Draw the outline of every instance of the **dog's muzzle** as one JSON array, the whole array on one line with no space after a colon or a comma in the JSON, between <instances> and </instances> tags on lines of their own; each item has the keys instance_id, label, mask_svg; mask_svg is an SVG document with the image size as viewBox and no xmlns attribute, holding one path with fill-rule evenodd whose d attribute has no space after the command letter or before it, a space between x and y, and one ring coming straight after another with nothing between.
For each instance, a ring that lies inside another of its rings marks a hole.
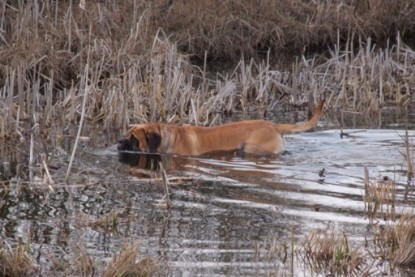
<instances>
[{"instance_id":1,"label":"dog's muzzle","mask_svg":"<svg viewBox=\"0 0 415 277\"><path fill-rule=\"evenodd\" d=\"M120 139L118 142L118 144L117 149L120 151L139 151L138 144L139 143L137 139L135 139L132 135L131 139Z\"/></svg>"}]
</instances>

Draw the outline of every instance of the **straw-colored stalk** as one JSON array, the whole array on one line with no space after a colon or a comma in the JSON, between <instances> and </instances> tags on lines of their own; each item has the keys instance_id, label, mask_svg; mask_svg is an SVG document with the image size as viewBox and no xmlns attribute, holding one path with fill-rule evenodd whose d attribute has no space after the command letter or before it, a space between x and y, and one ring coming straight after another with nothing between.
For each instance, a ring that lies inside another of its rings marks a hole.
<instances>
[{"instance_id":1,"label":"straw-colored stalk","mask_svg":"<svg viewBox=\"0 0 415 277\"><path fill-rule=\"evenodd\" d=\"M415 262L415 220L413 211L409 211L401 215L397 222L388 222L388 224L384 226L378 226L375 230L374 241L375 249L375 253L379 258L387 260L392 263L393 266L402 266L412 264Z\"/></svg>"},{"instance_id":2,"label":"straw-colored stalk","mask_svg":"<svg viewBox=\"0 0 415 277\"><path fill-rule=\"evenodd\" d=\"M401 153L405 159L407 166L407 172L408 184L410 184L413 176L414 174L413 153L412 151L413 147L413 144L411 140L409 139L408 130L405 130L405 133L403 137L404 145L404 151L402 152Z\"/></svg>"},{"instance_id":3,"label":"straw-colored stalk","mask_svg":"<svg viewBox=\"0 0 415 277\"><path fill-rule=\"evenodd\" d=\"M27 276L35 272L35 266L29 254L29 241L26 245L19 242L13 249L7 242L0 239L0 275L5 276L17 277L20 276Z\"/></svg>"},{"instance_id":4,"label":"straw-colored stalk","mask_svg":"<svg viewBox=\"0 0 415 277\"><path fill-rule=\"evenodd\" d=\"M105 277L117 277L138 276L142 277L149 276L153 276L158 270L156 261L148 257L140 258L139 251L139 245L135 243L125 243L122 248L119 254L114 256L112 260L108 265L103 275Z\"/></svg>"},{"instance_id":5,"label":"straw-colored stalk","mask_svg":"<svg viewBox=\"0 0 415 277\"><path fill-rule=\"evenodd\" d=\"M162 162L159 162L159 168L162 179L164 191L164 195L162 199L162 203L158 204L164 206L168 209L170 209L172 204L171 202L170 193L170 185L169 180L167 174L165 170Z\"/></svg>"},{"instance_id":6,"label":"straw-colored stalk","mask_svg":"<svg viewBox=\"0 0 415 277\"><path fill-rule=\"evenodd\" d=\"M112 211L93 221L88 224L89 226L94 227L92 228L98 227L107 232L111 231L113 233L118 234L118 222L119 214L122 212L118 210L114 210L116 211Z\"/></svg>"},{"instance_id":7,"label":"straw-colored stalk","mask_svg":"<svg viewBox=\"0 0 415 277\"><path fill-rule=\"evenodd\" d=\"M365 211L367 214L371 224L372 224L374 219L379 216L379 211L383 216L384 220L395 220L396 214L395 208L396 206L396 196L397 192L396 185L395 181L387 179L385 180L374 181L370 180L367 167L364 168L365 180L365 188L363 198L365 205Z\"/></svg>"},{"instance_id":8,"label":"straw-colored stalk","mask_svg":"<svg viewBox=\"0 0 415 277\"><path fill-rule=\"evenodd\" d=\"M75 270L81 274L83 276L91 276L95 273L97 269L94 261L92 257L87 251L85 247L82 243L76 244L73 250L75 255L75 259L74 262Z\"/></svg>"},{"instance_id":9,"label":"straw-colored stalk","mask_svg":"<svg viewBox=\"0 0 415 277\"><path fill-rule=\"evenodd\" d=\"M341 234L336 232L332 226L324 230L314 230L309 233L304 240L300 252L303 258L304 266L312 272L319 274L323 273L335 276L360 276L363 272L365 261L365 257L363 252L359 247L355 248L350 248L348 240L345 234Z\"/></svg>"}]
</instances>

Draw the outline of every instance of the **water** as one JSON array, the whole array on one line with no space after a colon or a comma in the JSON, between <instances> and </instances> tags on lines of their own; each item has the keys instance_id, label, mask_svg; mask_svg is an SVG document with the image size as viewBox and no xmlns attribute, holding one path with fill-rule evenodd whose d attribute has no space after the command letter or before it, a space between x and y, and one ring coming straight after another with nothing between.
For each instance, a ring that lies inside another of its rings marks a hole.
<instances>
[{"instance_id":1,"label":"water","mask_svg":"<svg viewBox=\"0 0 415 277\"><path fill-rule=\"evenodd\" d=\"M364 210L364 167L368 168L370 178L374 180L386 178L397 181L398 197L396 209L399 213L414 206L414 196L407 186L405 159L401 153L404 148L403 131L390 129L344 129L348 136L340 137L340 130L334 129L287 136L287 151L276 158L225 156L183 157L161 156L170 184L172 205L170 210L157 205L164 194L163 183L156 171L147 170L153 157L140 157L133 155L127 159L117 153L115 145L104 146L108 140L116 141L114 135L98 134L79 148L70 179L66 183L64 177L70 152L63 147L64 154L56 155L49 163L55 193L50 193L42 184L42 172L35 172L32 180L39 180L38 184L29 186L22 175L29 176L28 169L16 169L28 156L23 154L3 159L2 179L3 183L0 189L0 237L13 246L20 238L24 243L30 239L30 253L41 274L51 277L60 272L53 271L52 257L73 261L77 247L84 247L97 265L98 271L102 272L106 265L120 250L123 243L139 243L140 253L160 260L171 276L236 276L282 275L291 272L290 263L278 256L270 256L269 245L272 240L289 246L293 231L295 242L298 247L306 234L314 229L325 229L329 225L346 234L353 245L363 244L366 237L372 236L372 230ZM102 228L93 222L112 212L118 212L117 227L109 224ZM297 257L294 275L308 276ZM409 136L413 140L415 131L409 131Z\"/></svg>"}]
</instances>

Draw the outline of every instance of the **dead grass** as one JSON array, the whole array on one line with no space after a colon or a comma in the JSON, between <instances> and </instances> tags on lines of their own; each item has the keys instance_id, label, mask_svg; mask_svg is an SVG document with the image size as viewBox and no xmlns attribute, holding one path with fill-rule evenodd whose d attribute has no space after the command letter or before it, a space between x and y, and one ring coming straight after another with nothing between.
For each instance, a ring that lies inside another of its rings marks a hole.
<instances>
[{"instance_id":1,"label":"dead grass","mask_svg":"<svg viewBox=\"0 0 415 277\"><path fill-rule=\"evenodd\" d=\"M264 241L263 245L255 245L255 252L254 259L263 261L272 262L280 262L284 264L287 263L288 259L290 258L289 254L289 245L281 237L275 236Z\"/></svg>"},{"instance_id":2,"label":"dead grass","mask_svg":"<svg viewBox=\"0 0 415 277\"><path fill-rule=\"evenodd\" d=\"M412 140L409 139L408 131L406 130L405 129L405 134L402 138L404 143L404 149L401 153L404 158L406 162L407 168L407 173L408 185L411 185L414 174L414 167L413 150L411 149L414 149Z\"/></svg>"},{"instance_id":3,"label":"dead grass","mask_svg":"<svg viewBox=\"0 0 415 277\"><path fill-rule=\"evenodd\" d=\"M345 234L339 234L333 227L329 227L324 230L314 230L309 233L304 240L299 252L302 257L305 267L315 274L321 274L331 276L368 276L368 269L365 258L366 254L358 247L352 248L349 244L348 240Z\"/></svg>"},{"instance_id":4,"label":"dead grass","mask_svg":"<svg viewBox=\"0 0 415 277\"><path fill-rule=\"evenodd\" d=\"M139 248L137 244L125 243L120 251L119 255L116 255L108 265L103 275L105 277L116 277L138 276L138 277L153 276L157 272L158 268L157 264L154 259L148 258L143 258L139 259Z\"/></svg>"},{"instance_id":5,"label":"dead grass","mask_svg":"<svg viewBox=\"0 0 415 277\"><path fill-rule=\"evenodd\" d=\"M160 275L162 267L155 259L148 256L141 256L139 252L140 248L138 243L123 243L119 252L113 256L111 260L104 262L95 260L92 254L88 252L86 246L81 242L78 241L70 244L72 251L67 255L61 252L60 256L54 256L57 254L45 253L44 254L51 263L50 273L61 276L94 276L117 277L138 276L142 277L149 276L156 276ZM24 274L19 275L9 275L12 276L23 276ZM5 276L10 276L6 274Z\"/></svg>"},{"instance_id":6,"label":"dead grass","mask_svg":"<svg viewBox=\"0 0 415 277\"><path fill-rule=\"evenodd\" d=\"M27 276L31 274L35 273L35 266L30 256L29 251L29 242L25 245L20 242L14 247L11 247L7 242L0 239L0 275L13 277L14 276Z\"/></svg>"},{"instance_id":7,"label":"dead grass","mask_svg":"<svg viewBox=\"0 0 415 277\"><path fill-rule=\"evenodd\" d=\"M88 253L85 247L82 243L73 246L74 260L64 263L60 262L55 270L64 272L65 274L79 276L94 276L98 274L101 274L106 277L117 277L138 276L142 277L147 276L153 276L160 270L160 266L153 258L147 257L141 257L139 253L140 249L138 243L125 243L122 245L119 253L114 255L110 261L106 263L105 268L99 268L92 255ZM65 264L67 268L62 268Z\"/></svg>"},{"instance_id":8,"label":"dead grass","mask_svg":"<svg viewBox=\"0 0 415 277\"><path fill-rule=\"evenodd\" d=\"M385 226L375 226L374 243L374 252L376 257L391 262L393 266L407 266L415 264L415 220L413 210L402 214L396 222L389 221Z\"/></svg>"},{"instance_id":9,"label":"dead grass","mask_svg":"<svg viewBox=\"0 0 415 277\"><path fill-rule=\"evenodd\" d=\"M183 2L179 1L160 1L153 6L153 19L171 36L173 41L177 41L179 49L196 56L202 62L206 50L210 59L219 61L228 60L238 61L242 55L246 57L259 56L265 57L268 50L279 52L284 49L286 52L299 51L304 47L319 48L324 50L325 46L336 41L338 35L343 42L353 37L357 43L358 38L366 39L370 36L378 42L382 42L391 37L395 37L398 30L405 36L411 36L410 31L415 22L411 15L415 9L414 3L410 1L402 1L398 3L393 3L389 1L355 1L351 0L325 1L275 1L271 0L261 1L238 0L225 2L216 0Z\"/></svg>"},{"instance_id":10,"label":"dead grass","mask_svg":"<svg viewBox=\"0 0 415 277\"><path fill-rule=\"evenodd\" d=\"M414 83L415 53L401 40L411 38L415 19L410 15L415 9L413 1L407 0L392 4L388 1L292 1L256 1L240 0L224 3L217 1L153 1L140 0L117 2L87 1L85 10L70 2L49 1L1 3L0 21L2 29L0 52L0 108L0 139L25 137L27 126L38 126L41 134L49 138L52 127L71 123L78 123L83 119L89 124L99 125L106 129L111 128L125 129L131 123L150 121L174 121L204 125L214 122L218 113L227 113L237 110L245 111L249 106L259 106L265 111L272 111L281 101L296 104L315 102L322 97L328 98L328 107L374 114L388 101L408 106ZM295 59L291 54L281 71L274 63L285 49L298 49ZM310 52L300 50L309 45L329 54L319 58ZM207 72L214 64L220 65L220 72L226 68L229 73Z\"/></svg>"},{"instance_id":11,"label":"dead grass","mask_svg":"<svg viewBox=\"0 0 415 277\"><path fill-rule=\"evenodd\" d=\"M82 243L78 243L75 245L73 245L73 249L74 259L72 262L74 269L74 273L81 276L92 276L96 273L97 269L94 261L93 258L88 252L85 247Z\"/></svg>"},{"instance_id":12,"label":"dead grass","mask_svg":"<svg viewBox=\"0 0 415 277\"><path fill-rule=\"evenodd\" d=\"M365 189L363 199L365 206L365 212L366 212L371 225L373 221L381 215L385 221L390 220L395 220L396 216L396 210L395 210L397 198L397 192L396 185L395 181L387 178L383 180L370 180L369 178L368 169L365 167L364 171L365 175Z\"/></svg>"},{"instance_id":13,"label":"dead grass","mask_svg":"<svg viewBox=\"0 0 415 277\"><path fill-rule=\"evenodd\" d=\"M129 124L150 121L189 123L200 125L215 124L220 114L230 114L234 111L247 111L252 105L265 112L272 112L280 103L300 105L317 102L319 98L327 98L327 109L358 112L368 115L377 114L387 103L410 107L415 85L415 52L404 43L414 39L415 17L415 5L413 1L366 0L307 1L303 0L265 1L236 0L232 1L156 1L142 0L120 1L85 1L85 9L80 8L75 1L2 1L0 5L0 145L7 141L26 141L31 143L25 154L29 157L27 178L40 183L52 193L56 177L49 170L50 155L48 147L58 150L64 126L83 123L124 132ZM359 251L350 250L345 236L326 230L323 234L311 233L304 246L306 253L305 259L315 272L326 266L329 271L346 275L358 272L361 263ZM155 262L144 258L139 262L136 249L126 246L108 267L106 276L118 276L132 272L147 277ZM394 183L376 184L367 182L366 208L374 217L384 206L387 213L393 213ZM9 261L11 266L2 260L0 264L7 270L22 270L17 272L7 271L12 276L23 275L31 271L31 260L20 244L15 251L9 247L2 247L0 258ZM83 248L76 250L77 273L84 275L94 274L97 270L93 260ZM387 236L385 243L395 236L395 244L410 243L412 231L403 222L400 229ZM116 213L94 223L106 230L116 230ZM282 255L283 260L287 259L287 246L271 246L268 255ZM398 264L405 264L412 259L402 248ZM58 155L70 155L62 150ZM73 147L71 162L76 153ZM69 165L67 175L72 172ZM294 248L292 240L291 256Z\"/></svg>"},{"instance_id":14,"label":"dead grass","mask_svg":"<svg viewBox=\"0 0 415 277\"><path fill-rule=\"evenodd\" d=\"M101 229L105 232L111 232L115 234L118 234L118 222L119 214L123 212L122 211L116 210L108 213L104 215L100 218L89 223L89 225L93 228L99 227Z\"/></svg>"},{"instance_id":15,"label":"dead grass","mask_svg":"<svg viewBox=\"0 0 415 277\"><path fill-rule=\"evenodd\" d=\"M388 38L396 37L398 30L404 38L413 38L412 30L415 25L415 20L412 15L415 9L415 4L411 0L400 1L396 3L385 0L377 1L372 0L362 1L345 0L327 1L315 1L293 0L275 1L271 0L261 1L237 0L226 2L216 0L202 1L166 1L132 0L119 3L104 3L100 1L86 1L86 6L84 10L73 2L63 2L45 1L41 3L19 1L13 4L2 3L3 12L2 25L7 32L1 39L9 46L14 44L16 48L13 52L22 57L29 52L38 54L31 59L36 61L36 56L44 58L46 63L54 66L57 77L71 75L71 70L66 71L58 63L64 64L66 69L73 69L83 65L74 60L70 64L61 63L78 52L80 59L85 58L86 53L82 51L84 46L85 32L90 26L99 46L96 53L97 58L115 55L125 61L138 56L149 50L155 34L161 29L178 45L180 51L203 62L206 51L210 60L239 61L240 57L263 56L269 48L274 52L291 49L299 50L305 47L324 48L328 44L333 43L339 35L342 42L352 38L357 42L358 38L365 40L370 37L377 42L385 42ZM112 64L114 71L120 73L125 69L115 59ZM46 38L46 43L39 43L42 38ZM34 42L38 43L35 51L33 48ZM3 55L9 60L13 57ZM109 39L115 36L119 39Z\"/></svg>"}]
</instances>

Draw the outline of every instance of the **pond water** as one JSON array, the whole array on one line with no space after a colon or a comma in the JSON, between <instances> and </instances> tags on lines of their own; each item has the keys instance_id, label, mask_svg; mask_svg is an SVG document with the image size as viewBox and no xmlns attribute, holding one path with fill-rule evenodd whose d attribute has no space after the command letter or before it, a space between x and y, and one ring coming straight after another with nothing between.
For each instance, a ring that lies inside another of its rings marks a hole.
<instances>
[{"instance_id":1,"label":"pond water","mask_svg":"<svg viewBox=\"0 0 415 277\"><path fill-rule=\"evenodd\" d=\"M47 193L37 185L30 186L19 176L19 158L2 159L2 183L0 190L0 238L13 245L20 239L24 242L30 239L31 256L44 276L53 276L58 273L52 270L52 257L69 260L80 245L90 254L100 271L113 256L119 252L122 244L139 242L140 252L160 260L169 276L259 276L263 275L278 276L290 273L290 263L280 258L270 257L269 246L272 242L289 245L292 238L297 246L309 231L331 225L348 236L351 244L361 245L372 233L362 197L364 193L364 167L368 168L370 178L378 180L387 178L397 183L397 213L413 208L415 197L407 183L405 159L401 153L404 149L403 129L414 123L412 114L402 121L389 120L384 129L332 129L286 136L287 151L276 158L227 156L183 157L162 156L161 160L166 171L171 193L171 207L168 209L158 204L164 194L163 182L158 171L147 170L153 157L131 155L126 157L117 153L115 144L104 145L104 141L116 141L116 134L106 135L98 133L79 147L72 172L77 175L64 182L70 151L63 146L48 165L54 180L54 193ZM104 228L92 223L110 213L117 213L117 224ZM309 276L297 257L294 276ZM358 127L350 120L342 126ZM323 121L319 126L324 129L331 124ZM415 131L409 131L409 138L414 139Z\"/></svg>"}]
</instances>

